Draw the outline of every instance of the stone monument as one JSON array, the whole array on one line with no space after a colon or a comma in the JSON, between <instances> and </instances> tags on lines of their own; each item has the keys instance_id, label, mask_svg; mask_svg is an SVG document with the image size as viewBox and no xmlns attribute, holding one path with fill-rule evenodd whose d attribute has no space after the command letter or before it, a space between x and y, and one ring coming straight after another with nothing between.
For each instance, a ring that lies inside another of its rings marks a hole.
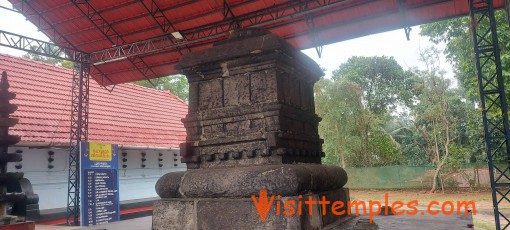
<instances>
[{"instance_id":1,"label":"stone monument","mask_svg":"<svg viewBox=\"0 0 510 230\"><path fill-rule=\"evenodd\" d=\"M31 187L30 183L27 179L23 178L24 174L21 172L7 172L7 166L9 162L17 162L21 161L22 157L18 152L14 153L9 153L9 147L20 141L20 136L9 134L9 129L18 123L18 119L9 116L16 111L18 107L10 102L15 98L16 94L9 91L9 85L7 76L7 72L3 71L1 76L0 87L0 229L7 229L14 230L18 229L29 230L35 229L35 223L30 221L26 221L26 211L24 216L17 216L11 214L20 214L14 210L21 203L27 204L27 200L33 201L35 198L38 202L38 196L32 193L28 193L20 191L9 191L10 187L26 183ZM12 210L9 209L12 204ZM26 209L26 204L24 208Z\"/></svg>"},{"instance_id":2,"label":"stone monument","mask_svg":"<svg viewBox=\"0 0 510 230\"><path fill-rule=\"evenodd\" d=\"M342 187L347 183L347 174L342 168L321 164L322 142L318 134L319 117L315 114L313 85L323 74L318 65L280 37L260 29L241 29L233 33L229 39L215 45L210 49L189 53L183 56L177 68L188 77L189 85L189 113L183 120L187 133L186 143L181 144L181 155L188 168L187 172L174 172L162 176L156 184L156 191L162 199L155 202L152 229L320 229L344 217L338 214L341 210L345 211L349 197L348 190ZM315 200L326 199L330 204L318 205L305 205L307 199ZM334 201L342 201L346 206L336 207L336 214L331 211Z\"/></svg>"}]
</instances>

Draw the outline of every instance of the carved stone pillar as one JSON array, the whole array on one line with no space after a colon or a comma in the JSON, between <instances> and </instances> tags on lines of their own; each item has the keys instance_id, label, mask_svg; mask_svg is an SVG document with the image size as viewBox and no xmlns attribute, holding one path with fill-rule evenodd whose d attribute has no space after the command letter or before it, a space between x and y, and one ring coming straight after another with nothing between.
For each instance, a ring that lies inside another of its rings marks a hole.
<instances>
[{"instance_id":1,"label":"carved stone pillar","mask_svg":"<svg viewBox=\"0 0 510 230\"><path fill-rule=\"evenodd\" d=\"M276 200L263 223L250 196L259 195L261 190L267 191L270 195L281 196L280 201L306 199L311 196L317 198L325 196L332 201L348 201L348 191L342 188L347 181L346 173L340 167L321 165L322 141L318 134L319 117L315 114L313 85L323 74L318 65L305 55L274 34L258 29L243 29L233 33L231 38L206 50L190 53L183 56L178 67L187 77L190 85L189 114L183 120L187 133L187 141L181 145L181 153L189 171L164 175L157 183L156 190L162 199L155 204L153 224L155 229L169 229L185 226L191 229L244 229L248 228L305 229L317 229L332 223L341 217L320 212L318 205L315 213L308 213L312 209L303 210L311 215L277 215Z\"/></svg>"},{"instance_id":2,"label":"carved stone pillar","mask_svg":"<svg viewBox=\"0 0 510 230\"><path fill-rule=\"evenodd\" d=\"M9 188L16 187L23 183L31 187L30 181L22 177L25 175L21 172L7 172L7 164L10 162L17 162L21 161L22 157L19 153L9 153L9 146L14 145L20 141L21 137L16 135L9 134L9 129L18 123L18 119L9 116L16 111L18 107L10 102L15 98L16 94L9 91L9 85L7 76L7 72L3 71L1 76L0 87L0 229L19 229L30 230L35 229L35 222L26 221L26 211L24 216L16 216L11 214L21 214L19 213L8 213L8 207L10 203L13 207L14 211L15 208L27 210L27 206L20 204L27 204L27 198L36 197L37 201L33 202L37 206L37 210L33 210L38 213L38 206L37 204L38 199L37 195L24 191L20 191L17 189L10 190Z\"/></svg>"}]
</instances>

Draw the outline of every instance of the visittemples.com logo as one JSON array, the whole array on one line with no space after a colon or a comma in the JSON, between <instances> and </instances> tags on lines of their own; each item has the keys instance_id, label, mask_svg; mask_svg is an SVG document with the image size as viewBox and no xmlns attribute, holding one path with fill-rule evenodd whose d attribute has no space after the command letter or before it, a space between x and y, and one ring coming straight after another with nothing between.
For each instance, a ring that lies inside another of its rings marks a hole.
<instances>
[{"instance_id":1,"label":"visittemples.com logo","mask_svg":"<svg viewBox=\"0 0 510 230\"><path fill-rule=\"evenodd\" d=\"M308 196L303 200L303 195L299 195L297 200L293 199L283 200L281 195L268 195L268 190L260 190L258 197L252 194L251 198L256 208L262 222L264 223L270 211L274 206L277 216L313 215L314 210L320 211L322 215L328 215L329 213L340 216L356 214L356 216L368 214L371 223L374 216L383 214L386 215L423 215L427 214L432 216L440 214L449 215L456 214L460 216L463 214L467 216L471 214L476 215L476 206L474 201L446 201L442 202L432 201L425 205L425 210L419 210L418 207L424 207L419 205L418 200L412 200L408 202L397 201L389 202L389 196L386 192L384 196L384 204L377 200L361 201L348 201L346 205L343 201L329 201L324 195L320 199L316 199L312 196ZM314 208L319 205L318 209ZM305 209L305 214L302 213Z\"/></svg>"}]
</instances>

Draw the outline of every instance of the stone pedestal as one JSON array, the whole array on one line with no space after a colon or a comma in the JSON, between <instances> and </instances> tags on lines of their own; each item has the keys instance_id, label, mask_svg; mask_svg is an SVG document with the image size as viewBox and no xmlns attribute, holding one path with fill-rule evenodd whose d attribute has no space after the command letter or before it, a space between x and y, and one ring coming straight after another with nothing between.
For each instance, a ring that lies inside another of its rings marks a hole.
<instances>
[{"instance_id":1,"label":"stone pedestal","mask_svg":"<svg viewBox=\"0 0 510 230\"><path fill-rule=\"evenodd\" d=\"M190 85L189 113L183 121L187 131L187 141L181 145L181 154L188 168L186 172L169 173L160 178L155 189L162 200L155 204L153 219L153 229L199 229L320 229L342 217L320 212L320 206L315 206L318 212L299 215L282 215L276 205L284 209L282 201L293 200L297 201L313 197L319 199L326 195L328 202L342 201L346 204L349 199L348 191L342 187L347 183L347 176L344 170L335 166L321 165L322 141L318 134L318 123L320 119L314 112L313 85L324 74L317 64L277 36L260 29L244 29L233 33L230 39L207 50L190 53L183 56L178 67L187 77ZM273 203L265 221L262 221L253 199L261 196L261 191L267 192L269 197L274 195Z\"/></svg>"},{"instance_id":2,"label":"stone pedestal","mask_svg":"<svg viewBox=\"0 0 510 230\"><path fill-rule=\"evenodd\" d=\"M163 230L164 229L258 229L262 230L273 229L320 229L338 220L338 217L333 214L331 204L325 206L326 212L323 212L322 206L318 205L313 205L311 209L304 202L310 198L315 201L319 201L323 195L328 199L341 200L348 200L349 194L347 189L338 189L320 193L298 196L285 196L275 200L265 217L264 223L260 217L258 211L251 198L168 198L155 201L155 207L153 211L153 229ZM345 206L334 211L346 213ZM300 211L297 210L299 201L302 205ZM286 208L284 206L285 202L290 205ZM280 206L276 206L279 201Z\"/></svg>"}]
</instances>

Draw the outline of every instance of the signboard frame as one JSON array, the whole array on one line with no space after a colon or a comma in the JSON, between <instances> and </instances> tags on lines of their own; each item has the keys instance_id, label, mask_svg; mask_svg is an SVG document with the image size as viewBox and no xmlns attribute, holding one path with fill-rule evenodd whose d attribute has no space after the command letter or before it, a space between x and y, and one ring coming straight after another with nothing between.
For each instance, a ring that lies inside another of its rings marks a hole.
<instances>
[{"instance_id":1,"label":"signboard frame","mask_svg":"<svg viewBox=\"0 0 510 230\"><path fill-rule=\"evenodd\" d=\"M80 225L84 227L120 221L120 204L118 166L119 150L118 145L93 142L80 142L80 198ZM102 215L97 215L99 211Z\"/></svg>"}]
</instances>

